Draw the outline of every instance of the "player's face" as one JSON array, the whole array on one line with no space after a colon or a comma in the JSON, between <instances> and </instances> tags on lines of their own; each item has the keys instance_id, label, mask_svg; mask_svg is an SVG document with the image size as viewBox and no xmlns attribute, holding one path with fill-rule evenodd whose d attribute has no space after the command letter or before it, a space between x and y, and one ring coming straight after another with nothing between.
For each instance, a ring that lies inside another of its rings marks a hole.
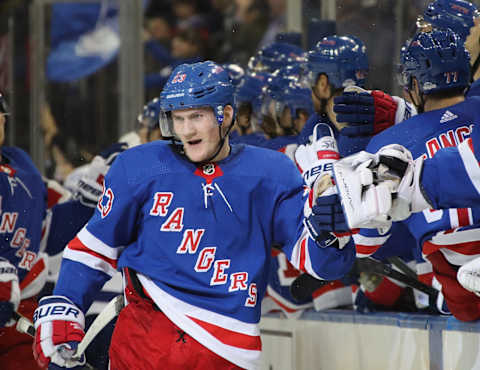
<instances>
[{"instance_id":1,"label":"player's face","mask_svg":"<svg viewBox=\"0 0 480 370\"><path fill-rule=\"evenodd\" d=\"M5 126L6 118L4 114L0 113L0 147L4 144L5 134Z\"/></svg>"},{"instance_id":2,"label":"player's face","mask_svg":"<svg viewBox=\"0 0 480 370\"><path fill-rule=\"evenodd\" d=\"M294 120L294 126L297 132L301 132L307 121L309 116L307 112L301 109L300 108L297 112L296 118Z\"/></svg>"},{"instance_id":3,"label":"player's face","mask_svg":"<svg viewBox=\"0 0 480 370\"><path fill-rule=\"evenodd\" d=\"M292 128L292 117L291 112L289 107L285 107L282 111L282 112L279 118L279 122L281 127L285 129L289 129Z\"/></svg>"},{"instance_id":4,"label":"player's face","mask_svg":"<svg viewBox=\"0 0 480 370\"><path fill-rule=\"evenodd\" d=\"M219 127L213 112L211 108L190 108L188 109L172 111L173 128L176 135L182 142L186 156L193 162L200 162L205 161L211 157L218 149L220 138ZM228 145L224 145L221 151L212 161L223 159L225 156L224 149L227 148L228 155Z\"/></svg>"}]
</instances>

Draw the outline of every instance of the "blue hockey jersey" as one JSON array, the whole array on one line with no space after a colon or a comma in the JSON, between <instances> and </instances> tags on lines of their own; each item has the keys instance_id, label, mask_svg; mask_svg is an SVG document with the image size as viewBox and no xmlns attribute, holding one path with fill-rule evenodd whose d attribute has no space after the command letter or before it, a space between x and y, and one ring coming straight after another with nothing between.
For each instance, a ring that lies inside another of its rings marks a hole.
<instances>
[{"instance_id":1,"label":"blue hockey jersey","mask_svg":"<svg viewBox=\"0 0 480 370\"><path fill-rule=\"evenodd\" d=\"M441 109L430 111L414 117L398 125L391 127L373 138L367 147L367 151L374 153L387 144L398 143L410 150L414 158L420 157L431 158L442 148L455 146L465 141L470 135L474 123L480 120L480 100L476 98L469 98L463 102ZM465 257L460 246L465 245L465 254L471 248L472 236L472 230L469 226L467 230L463 227L478 223L477 215L479 210L465 209L449 209L445 210L427 210L423 212L414 214L404 222L417 241L417 245L426 255L440 249L448 261L455 265L461 265ZM387 235L371 235L376 232L369 230L371 237L384 237ZM441 178L436 180L437 184Z\"/></svg>"},{"instance_id":2,"label":"blue hockey jersey","mask_svg":"<svg viewBox=\"0 0 480 370\"><path fill-rule=\"evenodd\" d=\"M471 139L463 141L456 147L450 147L440 150L434 158L430 159L424 163L422 178L422 185L430 200L437 209L443 208L473 206L480 206L480 168L479 164L480 156L480 130L472 128ZM478 104L478 98L480 95L480 80L476 80L471 85L466 95L469 99L472 98L474 103Z\"/></svg>"},{"instance_id":3,"label":"blue hockey jersey","mask_svg":"<svg viewBox=\"0 0 480 370\"><path fill-rule=\"evenodd\" d=\"M275 151L247 146L233 146L230 156L217 163L197 166L172 150L171 146L164 142L152 142L129 150L119 155L105 178L104 193L92 218L65 250L59 278L54 294L67 296L85 311L102 285L119 269L126 267L136 270L143 287L162 311L178 326L208 348L237 365L247 368L259 367L260 341L258 325L260 317L260 303L266 288L271 258L270 245L280 244L294 267L318 278L335 279L347 273L337 266L350 266L354 258L354 248L319 248L309 237L303 225L303 208L306 196L303 181L294 164L284 155Z\"/></svg>"},{"instance_id":4,"label":"blue hockey jersey","mask_svg":"<svg viewBox=\"0 0 480 370\"><path fill-rule=\"evenodd\" d=\"M47 194L46 189L40 174L27 154L21 149L14 147L2 147L2 161L0 165L0 213L1 217L0 226L0 257L6 259L12 264L17 267L22 294L21 299L30 297L37 293L43 285L43 281L37 284L40 275L46 277L46 268L43 260L39 258L39 252L43 219L45 215Z\"/></svg>"},{"instance_id":5,"label":"blue hockey jersey","mask_svg":"<svg viewBox=\"0 0 480 370\"><path fill-rule=\"evenodd\" d=\"M480 147L480 130L474 128L472 132L471 138L464 141L457 147L446 148L439 151L434 158L425 161L421 180L423 188L432 204L436 209L456 207L480 207L480 167L479 163L480 155L480 151L475 152L474 147L476 142L476 147Z\"/></svg>"}]
</instances>

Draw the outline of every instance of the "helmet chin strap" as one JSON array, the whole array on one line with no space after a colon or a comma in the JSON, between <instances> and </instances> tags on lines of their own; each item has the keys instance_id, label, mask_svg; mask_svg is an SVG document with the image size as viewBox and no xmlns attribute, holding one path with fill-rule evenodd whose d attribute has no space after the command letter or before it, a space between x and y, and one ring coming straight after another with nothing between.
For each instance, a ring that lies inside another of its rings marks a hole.
<instances>
[{"instance_id":1,"label":"helmet chin strap","mask_svg":"<svg viewBox=\"0 0 480 370\"><path fill-rule=\"evenodd\" d=\"M224 136L222 138L222 127L223 126L219 125L219 134L220 140L217 149L214 154L207 159L199 162L195 162L193 163L200 164L205 164L210 162L219 154L225 143L226 138L230 132L233 126L233 119L232 122L229 126ZM229 151L230 153L231 148L230 146Z\"/></svg>"}]
</instances>

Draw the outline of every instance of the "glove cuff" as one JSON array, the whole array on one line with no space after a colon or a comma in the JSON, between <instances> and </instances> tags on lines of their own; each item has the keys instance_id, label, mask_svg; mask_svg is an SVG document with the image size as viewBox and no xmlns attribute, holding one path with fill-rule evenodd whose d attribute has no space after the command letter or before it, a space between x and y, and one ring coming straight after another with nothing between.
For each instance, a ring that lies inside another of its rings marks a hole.
<instances>
[{"instance_id":1,"label":"glove cuff","mask_svg":"<svg viewBox=\"0 0 480 370\"><path fill-rule=\"evenodd\" d=\"M67 321L74 322L80 325L81 329L83 330L85 326L85 320L83 312L70 300L66 297L62 296L47 296L40 299L38 308L35 310L33 318L35 329L36 329L45 322L58 321Z\"/></svg>"},{"instance_id":2,"label":"glove cuff","mask_svg":"<svg viewBox=\"0 0 480 370\"><path fill-rule=\"evenodd\" d=\"M413 182L414 180L414 190L412 196L411 207L411 211L415 213L415 212L419 212L425 209L432 208L432 202L429 198L424 189L421 183L421 177L423 170L423 166L424 158L420 157L415 160Z\"/></svg>"}]
</instances>

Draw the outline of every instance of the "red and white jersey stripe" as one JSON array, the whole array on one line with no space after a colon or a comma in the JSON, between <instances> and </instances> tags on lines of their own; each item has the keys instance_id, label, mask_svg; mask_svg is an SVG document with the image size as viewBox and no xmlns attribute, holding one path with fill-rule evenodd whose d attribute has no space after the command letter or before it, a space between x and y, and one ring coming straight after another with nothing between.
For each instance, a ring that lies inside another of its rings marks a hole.
<instances>
[{"instance_id":1,"label":"red and white jersey stripe","mask_svg":"<svg viewBox=\"0 0 480 370\"><path fill-rule=\"evenodd\" d=\"M63 253L63 258L69 259L83 264L93 269L101 271L112 277L115 275L117 266L117 260L121 249L117 248L112 248L97 238L84 227L73 240L69 242Z\"/></svg>"},{"instance_id":2,"label":"red and white jersey stripe","mask_svg":"<svg viewBox=\"0 0 480 370\"><path fill-rule=\"evenodd\" d=\"M137 274L141 284L155 303L165 314L169 319L207 348L242 368L253 369L260 368L261 341L258 323L251 324L191 305L174 297L163 290L150 279L142 274Z\"/></svg>"}]
</instances>

